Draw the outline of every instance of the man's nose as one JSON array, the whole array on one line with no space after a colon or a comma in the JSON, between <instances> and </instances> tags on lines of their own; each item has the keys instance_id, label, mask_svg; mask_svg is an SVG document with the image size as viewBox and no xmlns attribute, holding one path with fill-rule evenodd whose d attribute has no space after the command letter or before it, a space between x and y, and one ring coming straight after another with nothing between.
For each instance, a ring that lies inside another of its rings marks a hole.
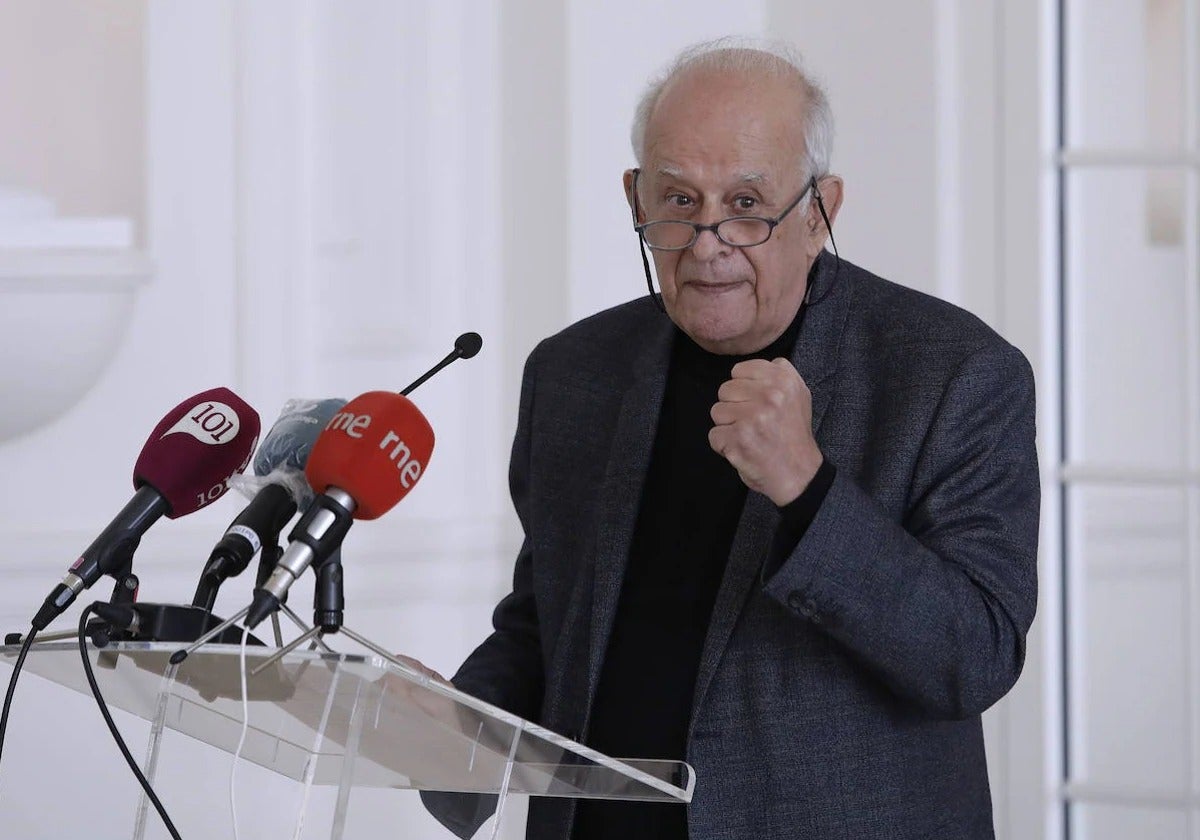
<instances>
[{"instance_id":1,"label":"man's nose","mask_svg":"<svg viewBox=\"0 0 1200 840\"><path fill-rule=\"evenodd\" d=\"M691 246L693 254L697 260L708 261L728 253L732 247L720 240L713 229L698 231L696 239Z\"/></svg>"}]
</instances>

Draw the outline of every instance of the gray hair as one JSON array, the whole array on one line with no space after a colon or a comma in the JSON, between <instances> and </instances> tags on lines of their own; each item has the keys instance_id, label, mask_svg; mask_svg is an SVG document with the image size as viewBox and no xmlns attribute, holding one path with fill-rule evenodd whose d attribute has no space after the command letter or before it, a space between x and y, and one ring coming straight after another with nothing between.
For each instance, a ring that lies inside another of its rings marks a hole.
<instances>
[{"instance_id":1,"label":"gray hair","mask_svg":"<svg viewBox=\"0 0 1200 840\"><path fill-rule=\"evenodd\" d=\"M803 94L806 107L804 122L804 177L820 177L828 173L833 137L833 120L827 97L822 87L804 71L801 58L794 48L784 42L750 38L725 37L689 46L679 53L668 67L650 82L638 103L631 130L632 148L639 167L644 163L646 130L652 112L667 84L685 71L695 68L736 73L755 72L773 76L787 75L795 78Z\"/></svg>"}]
</instances>

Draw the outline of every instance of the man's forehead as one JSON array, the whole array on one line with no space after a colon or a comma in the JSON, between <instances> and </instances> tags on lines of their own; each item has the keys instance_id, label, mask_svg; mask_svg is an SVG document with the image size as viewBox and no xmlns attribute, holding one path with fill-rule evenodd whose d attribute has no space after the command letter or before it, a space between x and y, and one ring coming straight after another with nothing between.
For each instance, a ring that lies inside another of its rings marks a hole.
<instances>
[{"instance_id":1,"label":"man's forehead","mask_svg":"<svg viewBox=\"0 0 1200 840\"><path fill-rule=\"evenodd\" d=\"M683 70L662 87L650 115L651 119L661 111L697 113L732 110L761 119L789 117L800 114L808 97L799 78L791 74L765 72L761 70L708 68L700 67Z\"/></svg>"},{"instance_id":2,"label":"man's forehead","mask_svg":"<svg viewBox=\"0 0 1200 840\"><path fill-rule=\"evenodd\" d=\"M740 73L710 74L689 73L669 83L651 112L646 129L644 147L646 169L665 177L698 177L698 170L720 169L721 181L741 180L747 183L761 183L782 168L792 169L794 157L804 149L803 100L789 80Z\"/></svg>"},{"instance_id":3,"label":"man's forehead","mask_svg":"<svg viewBox=\"0 0 1200 840\"><path fill-rule=\"evenodd\" d=\"M765 170L749 169L745 170L736 170L721 179L729 183L758 185L770 183L773 179ZM655 166L653 170L659 177L675 180L687 180L700 174L694 171L689 172L688 168L680 164L664 161Z\"/></svg>"}]
</instances>

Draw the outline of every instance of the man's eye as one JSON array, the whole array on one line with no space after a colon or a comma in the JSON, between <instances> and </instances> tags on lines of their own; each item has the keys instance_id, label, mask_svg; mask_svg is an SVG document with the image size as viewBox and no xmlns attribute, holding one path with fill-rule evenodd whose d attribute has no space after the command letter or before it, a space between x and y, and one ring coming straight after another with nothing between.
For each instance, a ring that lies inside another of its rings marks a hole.
<instances>
[{"instance_id":1,"label":"man's eye","mask_svg":"<svg viewBox=\"0 0 1200 840\"><path fill-rule=\"evenodd\" d=\"M681 194L669 194L666 198L666 203L672 207L683 208L691 207L693 204L692 199L688 196Z\"/></svg>"},{"instance_id":2,"label":"man's eye","mask_svg":"<svg viewBox=\"0 0 1200 840\"><path fill-rule=\"evenodd\" d=\"M746 212L754 210L758 207L758 203L757 199L751 196L740 196L734 199L733 204L734 209L740 212Z\"/></svg>"}]
</instances>

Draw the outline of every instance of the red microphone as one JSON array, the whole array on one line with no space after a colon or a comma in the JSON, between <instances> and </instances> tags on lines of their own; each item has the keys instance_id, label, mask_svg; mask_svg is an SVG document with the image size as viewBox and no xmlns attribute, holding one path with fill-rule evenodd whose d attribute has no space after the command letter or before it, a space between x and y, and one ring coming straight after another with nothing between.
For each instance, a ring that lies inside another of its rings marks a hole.
<instances>
[{"instance_id":1,"label":"red microphone","mask_svg":"<svg viewBox=\"0 0 1200 840\"><path fill-rule=\"evenodd\" d=\"M202 392L175 406L154 428L140 452L133 472L134 496L69 569L62 582L53 589L31 623L40 632L69 606L81 591L93 585L102 575L119 573L128 563L143 534L160 517L176 518L194 512L221 497L228 489L228 479L248 466L261 429L258 413L229 389L221 387Z\"/></svg>"},{"instance_id":2,"label":"red microphone","mask_svg":"<svg viewBox=\"0 0 1200 840\"><path fill-rule=\"evenodd\" d=\"M290 543L267 582L256 590L244 624L251 629L278 609L287 590L309 565L322 563L341 543L353 519L376 519L396 505L414 486L426 469L435 442L432 427L417 407L403 395L385 391L371 391L351 400L331 419L313 447L305 471L310 486L319 494L290 534Z\"/></svg>"},{"instance_id":3,"label":"red microphone","mask_svg":"<svg viewBox=\"0 0 1200 840\"><path fill-rule=\"evenodd\" d=\"M407 397L389 391L372 391L361 395L345 405L327 424L325 432L318 437L305 468L306 477L315 493L324 493L330 486L349 492L356 503L354 519L372 520L382 516L403 498L422 475L434 445L434 433L426 418Z\"/></svg>"}]
</instances>

